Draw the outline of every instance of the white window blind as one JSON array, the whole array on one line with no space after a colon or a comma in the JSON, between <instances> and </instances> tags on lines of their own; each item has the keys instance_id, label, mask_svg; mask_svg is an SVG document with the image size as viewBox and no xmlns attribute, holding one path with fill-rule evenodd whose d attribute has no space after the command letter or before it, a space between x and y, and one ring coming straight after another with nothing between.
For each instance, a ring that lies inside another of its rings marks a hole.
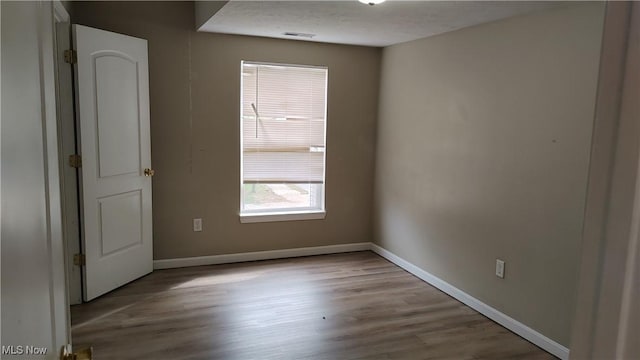
<instances>
[{"instance_id":1,"label":"white window blind","mask_svg":"<svg viewBox=\"0 0 640 360\"><path fill-rule=\"evenodd\" d=\"M327 68L263 64L242 62L242 104L241 108L242 134L242 184L263 183L322 184L324 179Z\"/></svg>"}]
</instances>

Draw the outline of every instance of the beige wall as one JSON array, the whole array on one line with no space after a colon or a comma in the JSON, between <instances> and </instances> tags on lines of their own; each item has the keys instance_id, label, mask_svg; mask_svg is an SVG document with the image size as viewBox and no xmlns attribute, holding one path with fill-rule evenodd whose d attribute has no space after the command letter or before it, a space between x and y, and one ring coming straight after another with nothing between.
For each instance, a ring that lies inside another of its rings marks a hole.
<instances>
[{"instance_id":1,"label":"beige wall","mask_svg":"<svg viewBox=\"0 0 640 360\"><path fill-rule=\"evenodd\" d=\"M576 287L601 36L604 6L600 3L582 4L509 19L385 48L382 61L376 171L374 229L376 243L556 341L568 347ZM494 275L496 257L506 261L506 278L502 280Z\"/></svg>"},{"instance_id":2,"label":"beige wall","mask_svg":"<svg viewBox=\"0 0 640 360\"><path fill-rule=\"evenodd\" d=\"M153 166L156 172L153 182L154 259L160 259L257 251L371 241L373 228L371 219L375 134L380 56L379 49L194 32L194 11L192 2L73 2L73 22L143 38L149 40L150 92ZM325 220L248 224L239 224L239 122L240 60L248 60L302 64L325 65L329 68L326 197L327 216ZM192 232L192 218L203 217L203 233Z\"/></svg>"}]
</instances>

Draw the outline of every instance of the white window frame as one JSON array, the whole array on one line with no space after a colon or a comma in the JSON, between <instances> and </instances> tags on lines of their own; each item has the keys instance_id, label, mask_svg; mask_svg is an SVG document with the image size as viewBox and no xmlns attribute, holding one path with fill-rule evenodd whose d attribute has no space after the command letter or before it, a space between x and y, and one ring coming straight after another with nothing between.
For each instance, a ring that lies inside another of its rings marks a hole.
<instances>
[{"instance_id":1,"label":"white window frame","mask_svg":"<svg viewBox=\"0 0 640 360\"><path fill-rule=\"evenodd\" d=\"M326 175L327 139L328 77L328 67L324 66L303 65L252 61L243 61L240 62L240 106L239 110L240 128L240 208L239 217L241 223L277 222L282 221L313 220L318 220L325 219L326 215L326 208L325 204L326 196ZM320 196L320 208L313 207L305 208L279 208L274 211L265 211L264 209L244 210L244 166L243 162L244 144L243 136L244 132L243 110L244 102L244 82L242 73L245 64L266 65L289 67L325 69L327 73L325 83L325 108L324 137L325 143L323 165L323 182L316 196Z\"/></svg>"}]
</instances>

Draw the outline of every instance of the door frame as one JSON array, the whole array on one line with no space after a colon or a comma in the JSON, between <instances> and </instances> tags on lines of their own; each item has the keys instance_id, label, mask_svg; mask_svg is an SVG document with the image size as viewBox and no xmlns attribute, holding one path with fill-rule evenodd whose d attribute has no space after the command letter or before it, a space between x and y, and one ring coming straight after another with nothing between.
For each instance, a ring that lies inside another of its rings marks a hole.
<instances>
[{"instance_id":1,"label":"door frame","mask_svg":"<svg viewBox=\"0 0 640 360\"><path fill-rule=\"evenodd\" d=\"M52 311L54 315L53 332L54 345L64 344L64 348L71 350L71 327L65 255L65 239L62 220L64 213L62 206L62 180L58 166L60 157L58 139L58 90L56 43L55 29L58 22L70 21L69 14L59 0L55 0L51 3L39 2L42 17L40 30L44 36L40 39L41 52L41 66L48 68L42 72L43 106L45 110L44 118L45 154L45 169L47 204L48 251L50 259ZM65 314L55 311L58 303L65 309Z\"/></svg>"},{"instance_id":2,"label":"door frame","mask_svg":"<svg viewBox=\"0 0 640 360\"><path fill-rule=\"evenodd\" d=\"M71 33L71 20L69 14L59 0L55 0L53 4L54 8L54 32L56 59L56 82L57 96L59 165L61 189L63 231L65 242L65 263L69 306L82 303L82 269L74 263L74 255L81 253L79 198L78 193L78 177L77 170L69 165L69 155L77 153L75 115L75 111L73 95L73 70L72 65L64 62L64 51L72 48ZM59 43L60 36L68 37L67 45L62 48Z\"/></svg>"},{"instance_id":3,"label":"door frame","mask_svg":"<svg viewBox=\"0 0 640 360\"><path fill-rule=\"evenodd\" d=\"M601 60L586 202L579 285L577 294L571 346L571 357L576 359L627 358L640 355L640 349L633 340L640 326L640 302L630 300L640 293L638 282L640 278L640 106L636 105L640 92L640 4L633 2L611 2L607 2L601 54ZM631 315L635 318L629 322Z\"/></svg>"},{"instance_id":4,"label":"door frame","mask_svg":"<svg viewBox=\"0 0 640 360\"><path fill-rule=\"evenodd\" d=\"M70 279L69 279L67 255L67 244L69 241L66 224L67 215L65 209L67 194L65 190L64 175L64 154L61 142L61 125L64 121L64 113L62 110L63 99L60 92L61 85L65 80L60 78L60 58L58 55L60 51L58 41L58 30L59 24L66 24L70 29L70 16L60 0L54 0L52 3L53 21L53 52L55 95L56 108L57 152L59 174L58 177L60 192L60 210L61 230L63 249L64 274L66 321L66 348L70 353L72 350L70 306L71 302L69 291Z\"/></svg>"},{"instance_id":5,"label":"door frame","mask_svg":"<svg viewBox=\"0 0 640 360\"><path fill-rule=\"evenodd\" d=\"M10 188L2 187L12 195L2 198L2 206L17 210L14 216L2 217L6 222L2 232L3 252L3 269L12 269L13 273L7 276L3 273L3 291L7 290L9 295L3 297L3 315L8 315L3 320L11 331L3 340L9 345L17 346L31 343L46 348L44 359L58 359L58 352L70 343L70 331L64 241L62 226L61 190L59 164L57 121L57 84L54 28L56 21L63 20L66 12L47 1L2 3L3 21L3 30L9 34L6 48L3 42L3 60L15 68L8 68L13 75L18 75L22 78L8 77L8 82L2 84L10 87L8 100L13 101L12 106L3 109L3 114L9 117L8 127L2 126L3 135L12 140L14 130L16 142L9 142L10 155L2 162L15 172L1 174L9 179ZM29 180L23 182L23 176L29 176ZM5 231L7 222L10 227Z\"/></svg>"}]
</instances>

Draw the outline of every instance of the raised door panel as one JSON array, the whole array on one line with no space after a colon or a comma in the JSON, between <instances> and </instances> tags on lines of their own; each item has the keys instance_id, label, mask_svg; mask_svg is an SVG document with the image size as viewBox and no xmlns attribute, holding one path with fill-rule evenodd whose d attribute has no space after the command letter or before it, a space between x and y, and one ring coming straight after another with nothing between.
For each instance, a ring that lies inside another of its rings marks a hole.
<instances>
[{"instance_id":1,"label":"raised door panel","mask_svg":"<svg viewBox=\"0 0 640 360\"><path fill-rule=\"evenodd\" d=\"M136 61L123 54L110 52L98 52L94 57L96 105L98 178L140 173L140 133L139 129L140 113L138 98L138 66Z\"/></svg>"},{"instance_id":2,"label":"raised door panel","mask_svg":"<svg viewBox=\"0 0 640 360\"><path fill-rule=\"evenodd\" d=\"M140 191L135 191L122 194L114 195L99 199L98 204L99 208L98 212L100 221L99 229L100 233L101 256L102 258L116 254L142 244L142 223L143 219L142 206L142 196Z\"/></svg>"}]
</instances>

